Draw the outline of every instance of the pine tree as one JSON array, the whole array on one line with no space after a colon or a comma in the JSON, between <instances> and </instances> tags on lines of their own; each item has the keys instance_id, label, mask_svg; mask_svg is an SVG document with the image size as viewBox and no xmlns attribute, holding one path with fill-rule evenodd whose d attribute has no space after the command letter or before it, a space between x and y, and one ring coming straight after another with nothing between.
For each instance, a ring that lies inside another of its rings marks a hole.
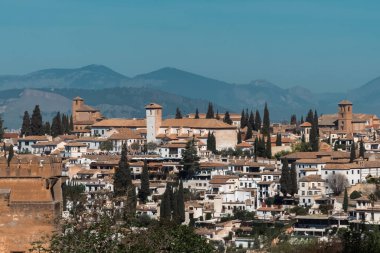
<instances>
[{"instance_id":1,"label":"pine tree","mask_svg":"<svg viewBox=\"0 0 380 253\"><path fill-rule=\"evenodd\" d=\"M193 118L198 119L199 119L199 113L198 108L196 108L195 117Z\"/></svg>"},{"instance_id":2,"label":"pine tree","mask_svg":"<svg viewBox=\"0 0 380 253\"><path fill-rule=\"evenodd\" d=\"M0 141L3 141L4 137L4 131L5 133L4 124L3 126L4 122L4 121L0 115Z\"/></svg>"},{"instance_id":3,"label":"pine tree","mask_svg":"<svg viewBox=\"0 0 380 253\"><path fill-rule=\"evenodd\" d=\"M184 196L183 183L181 180L179 186L178 190L177 199L177 204L178 212L179 222L181 222L181 223L185 221L185 209Z\"/></svg>"},{"instance_id":4,"label":"pine tree","mask_svg":"<svg viewBox=\"0 0 380 253\"><path fill-rule=\"evenodd\" d=\"M70 117L69 126L70 132L74 130L74 126L72 114Z\"/></svg>"},{"instance_id":5,"label":"pine tree","mask_svg":"<svg viewBox=\"0 0 380 253\"><path fill-rule=\"evenodd\" d=\"M356 146L354 141L353 140L351 146L350 159L350 163L353 163L356 158Z\"/></svg>"},{"instance_id":6,"label":"pine tree","mask_svg":"<svg viewBox=\"0 0 380 253\"><path fill-rule=\"evenodd\" d=\"M291 196L294 197L294 195L298 193L298 189L297 174L294 162L291 166L290 173L290 182L291 187L290 192Z\"/></svg>"},{"instance_id":7,"label":"pine tree","mask_svg":"<svg viewBox=\"0 0 380 253\"><path fill-rule=\"evenodd\" d=\"M314 119L314 115L312 110L310 109L308 113L306 118L306 122L310 122L308 123L313 124Z\"/></svg>"},{"instance_id":8,"label":"pine tree","mask_svg":"<svg viewBox=\"0 0 380 253\"><path fill-rule=\"evenodd\" d=\"M260 131L261 129L261 125L262 121L261 123L261 118L260 114L258 110L256 110L255 121L255 129L256 131Z\"/></svg>"},{"instance_id":9,"label":"pine tree","mask_svg":"<svg viewBox=\"0 0 380 253\"><path fill-rule=\"evenodd\" d=\"M245 138L245 140L251 139L253 135L252 132L252 128L250 124L248 124L246 133Z\"/></svg>"},{"instance_id":10,"label":"pine tree","mask_svg":"<svg viewBox=\"0 0 380 253\"><path fill-rule=\"evenodd\" d=\"M264 135L268 135L270 132L270 122L269 111L267 105L267 103L265 103L264 112L263 121L263 125L262 132Z\"/></svg>"},{"instance_id":11,"label":"pine tree","mask_svg":"<svg viewBox=\"0 0 380 253\"><path fill-rule=\"evenodd\" d=\"M186 145L185 149L182 154L182 159L180 163L184 166L181 172L181 177L187 179L188 179L192 178L195 172L199 167L199 161L200 159L197 154L197 150L195 146L194 139L189 141Z\"/></svg>"},{"instance_id":12,"label":"pine tree","mask_svg":"<svg viewBox=\"0 0 380 253\"><path fill-rule=\"evenodd\" d=\"M56 136L61 135L63 134L63 130L60 113L59 111L54 118L53 117L51 128L51 135L54 137L58 137Z\"/></svg>"},{"instance_id":13,"label":"pine tree","mask_svg":"<svg viewBox=\"0 0 380 253\"><path fill-rule=\"evenodd\" d=\"M139 191L139 197L142 202L145 203L147 199L150 194L149 185L149 175L147 162L148 161L144 160L144 164L141 175L141 187Z\"/></svg>"},{"instance_id":14,"label":"pine tree","mask_svg":"<svg viewBox=\"0 0 380 253\"><path fill-rule=\"evenodd\" d=\"M264 137L260 138L259 137L258 144L258 149L257 151L258 157L266 157L266 147Z\"/></svg>"},{"instance_id":15,"label":"pine tree","mask_svg":"<svg viewBox=\"0 0 380 253\"><path fill-rule=\"evenodd\" d=\"M182 119L182 114L179 108L177 106L176 110L175 119Z\"/></svg>"},{"instance_id":16,"label":"pine tree","mask_svg":"<svg viewBox=\"0 0 380 253\"><path fill-rule=\"evenodd\" d=\"M36 105L33 111L31 119L31 135L43 135L43 127L42 118L40 110L39 105Z\"/></svg>"},{"instance_id":17,"label":"pine tree","mask_svg":"<svg viewBox=\"0 0 380 253\"><path fill-rule=\"evenodd\" d=\"M20 133L20 137L27 136L31 135L31 126L30 117L28 111L25 111L24 113L22 126L21 129Z\"/></svg>"},{"instance_id":18,"label":"pine tree","mask_svg":"<svg viewBox=\"0 0 380 253\"><path fill-rule=\"evenodd\" d=\"M207 150L212 151L213 151L213 145L212 141L213 141L211 136L211 132L208 132L207 141Z\"/></svg>"},{"instance_id":19,"label":"pine tree","mask_svg":"<svg viewBox=\"0 0 380 253\"><path fill-rule=\"evenodd\" d=\"M297 118L295 114L293 114L292 116L291 114L290 124L293 125L297 125Z\"/></svg>"},{"instance_id":20,"label":"pine tree","mask_svg":"<svg viewBox=\"0 0 380 253\"><path fill-rule=\"evenodd\" d=\"M348 197L347 188L345 188L344 195L343 204L343 208L344 212L347 212L348 208Z\"/></svg>"},{"instance_id":21,"label":"pine tree","mask_svg":"<svg viewBox=\"0 0 380 253\"><path fill-rule=\"evenodd\" d=\"M215 119L220 120L220 116L218 110L217 111L217 112L215 116Z\"/></svg>"},{"instance_id":22,"label":"pine tree","mask_svg":"<svg viewBox=\"0 0 380 253\"><path fill-rule=\"evenodd\" d=\"M170 186L167 183L165 191L162 197L160 207L160 220L170 220L171 218L171 208L170 191L172 190Z\"/></svg>"},{"instance_id":23,"label":"pine tree","mask_svg":"<svg viewBox=\"0 0 380 253\"><path fill-rule=\"evenodd\" d=\"M171 206L172 220L177 223L179 223L178 203L178 190L174 190L174 188L171 195L170 194L171 200Z\"/></svg>"},{"instance_id":24,"label":"pine tree","mask_svg":"<svg viewBox=\"0 0 380 253\"><path fill-rule=\"evenodd\" d=\"M214 113L213 105L210 101L208 107L208 109L206 115L206 119L208 119L215 118Z\"/></svg>"},{"instance_id":25,"label":"pine tree","mask_svg":"<svg viewBox=\"0 0 380 253\"><path fill-rule=\"evenodd\" d=\"M268 134L267 138L266 147L266 157L269 159L273 158L272 157L272 151L271 142L271 138L269 134Z\"/></svg>"},{"instance_id":26,"label":"pine tree","mask_svg":"<svg viewBox=\"0 0 380 253\"><path fill-rule=\"evenodd\" d=\"M246 127L246 122L244 109L243 109L241 114L240 125L240 126L242 129Z\"/></svg>"},{"instance_id":27,"label":"pine tree","mask_svg":"<svg viewBox=\"0 0 380 253\"><path fill-rule=\"evenodd\" d=\"M44 133L48 135L51 135L51 128L50 123L48 120L46 123L45 121L44 128Z\"/></svg>"},{"instance_id":28,"label":"pine tree","mask_svg":"<svg viewBox=\"0 0 380 253\"><path fill-rule=\"evenodd\" d=\"M230 115L228 111L226 111L223 119L223 122L228 124L231 125L232 125L233 122L232 121L230 117Z\"/></svg>"},{"instance_id":29,"label":"pine tree","mask_svg":"<svg viewBox=\"0 0 380 253\"><path fill-rule=\"evenodd\" d=\"M242 141L241 131L239 130L237 134L237 144L240 144Z\"/></svg>"},{"instance_id":30,"label":"pine tree","mask_svg":"<svg viewBox=\"0 0 380 253\"><path fill-rule=\"evenodd\" d=\"M276 139L276 146L282 146L282 137L281 133L278 133Z\"/></svg>"},{"instance_id":31,"label":"pine tree","mask_svg":"<svg viewBox=\"0 0 380 253\"><path fill-rule=\"evenodd\" d=\"M282 168L280 182L281 191L284 197L285 196L290 192L289 185L290 185L289 180L290 176L289 175L289 168L288 161L286 158L282 160Z\"/></svg>"},{"instance_id":32,"label":"pine tree","mask_svg":"<svg viewBox=\"0 0 380 253\"><path fill-rule=\"evenodd\" d=\"M256 131L255 126L255 120L254 115L252 111L252 109L249 116L248 124L249 123L251 125L252 129Z\"/></svg>"},{"instance_id":33,"label":"pine tree","mask_svg":"<svg viewBox=\"0 0 380 253\"><path fill-rule=\"evenodd\" d=\"M365 156L365 150L366 152L363 141L361 139L359 149L359 157L362 157L364 160Z\"/></svg>"}]
</instances>

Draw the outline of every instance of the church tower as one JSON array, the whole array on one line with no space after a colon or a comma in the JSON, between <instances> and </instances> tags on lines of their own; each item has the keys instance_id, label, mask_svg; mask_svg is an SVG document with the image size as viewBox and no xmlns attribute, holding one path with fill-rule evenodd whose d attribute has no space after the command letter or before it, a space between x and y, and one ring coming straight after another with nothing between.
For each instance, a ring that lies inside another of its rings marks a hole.
<instances>
[{"instance_id":1,"label":"church tower","mask_svg":"<svg viewBox=\"0 0 380 253\"><path fill-rule=\"evenodd\" d=\"M78 96L74 98L72 102L72 114L73 120L75 123L78 119L77 118L77 112L79 108L81 108L84 103L84 99Z\"/></svg>"},{"instance_id":2,"label":"church tower","mask_svg":"<svg viewBox=\"0 0 380 253\"><path fill-rule=\"evenodd\" d=\"M147 142L157 142L157 141L156 137L159 131L160 125L161 127L162 117L162 106L154 103L151 103L145 106L146 112L146 116L147 136Z\"/></svg>"},{"instance_id":3,"label":"church tower","mask_svg":"<svg viewBox=\"0 0 380 253\"><path fill-rule=\"evenodd\" d=\"M338 118L338 130L340 131L344 131L348 134L352 134L353 132L352 120L353 116L352 109L352 102L351 102L347 100L343 100L337 105L339 105Z\"/></svg>"}]
</instances>

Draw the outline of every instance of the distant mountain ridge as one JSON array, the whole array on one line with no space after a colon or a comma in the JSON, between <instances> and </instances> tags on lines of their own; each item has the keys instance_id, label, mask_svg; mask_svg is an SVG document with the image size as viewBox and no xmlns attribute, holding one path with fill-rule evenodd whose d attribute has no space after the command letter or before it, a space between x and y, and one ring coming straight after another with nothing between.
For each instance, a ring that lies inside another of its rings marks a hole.
<instances>
[{"instance_id":1,"label":"distant mountain ridge","mask_svg":"<svg viewBox=\"0 0 380 253\"><path fill-rule=\"evenodd\" d=\"M266 101L269 107L271 119L278 121L289 119L291 114L304 115L310 108L318 110L319 114L323 114L335 112L339 101L343 99L350 99L354 104L354 111L359 112L380 114L380 100L376 99L380 96L380 77L373 80L355 89L345 93L328 93L318 94L300 86L285 89L263 79L251 81L247 84L234 84L206 77L171 67L162 68L148 73L137 75L131 78L117 72L105 66L92 64L81 68L65 69L55 68L37 71L24 75L0 75L0 108L9 108L3 110L4 114L8 111L12 101L31 96L27 95L20 96L25 89L37 89L41 92L49 93L51 98L55 94L63 97L69 101L77 95L84 97L89 104L104 109L109 116L122 116L143 115L143 103L154 102L162 103L168 114L174 114L175 107L180 107L184 113L193 112L197 106L201 110L205 110L208 101L215 103L221 115L226 110L239 113L244 108L251 110L262 110ZM35 99L34 103L42 103L45 98L40 93L39 99ZM66 108L67 102L61 99L61 109ZM19 103L18 110L23 110L21 105L24 103ZM16 118L10 121L17 122Z\"/></svg>"}]
</instances>

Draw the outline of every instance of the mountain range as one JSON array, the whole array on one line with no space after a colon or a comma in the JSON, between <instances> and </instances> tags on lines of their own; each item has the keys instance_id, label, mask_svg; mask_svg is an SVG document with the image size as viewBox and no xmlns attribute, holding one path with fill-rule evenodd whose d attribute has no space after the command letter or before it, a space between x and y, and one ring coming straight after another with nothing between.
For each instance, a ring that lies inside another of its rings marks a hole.
<instances>
[{"instance_id":1,"label":"mountain range","mask_svg":"<svg viewBox=\"0 0 380 253\"><path fill-rule=\"evenodd\" d=\"M303 87L282 88L266 80L255 80L246 84L233 84L195 74L174 68L168 67L133 77L128 77L102 65L90 65L85 67L70 69L49 69L41 70L24 75L0 75L0 112L4 115L5 125L11 128L19 128L24 110L32 111L35 104L40 104L45 119L49 120L58 111L69 113L72 98L76 96L82 96L87 103L98 108L108 117L144 117L144 105L150 102L161 103L164 107L164 116L170 116L174 115L176 107L180 108L183 114L194 112L197 107L201 112L206 110L208 102L214 103L215 107L221 114L228 110L232 112L240 112L244 108L261 110L267 101L272 120L280 121L289 119L291 114L304 115L310 108L317 109L319 113L332 113L336 111L337 103L343 99L350 99L354 104L354 111L358 112L380 114L380 102L377 98L380 94L380 77L347 92L337 93L314 93Z\"/></svg>"}]
</instances>

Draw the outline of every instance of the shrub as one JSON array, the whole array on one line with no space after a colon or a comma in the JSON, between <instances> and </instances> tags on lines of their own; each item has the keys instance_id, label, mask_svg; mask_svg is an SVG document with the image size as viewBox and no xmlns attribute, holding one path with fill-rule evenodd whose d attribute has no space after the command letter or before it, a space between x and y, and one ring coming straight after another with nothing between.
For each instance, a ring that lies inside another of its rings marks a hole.
<instances>
[{"instance_id":1,"label":"shrub","mask_svg":"<svg viewBox=\"0 0 380 253\"><path fill-rule=\"evenodd\" d=\"M362 196L361 192L354 190L356 191L353 191L350 195L350 199L356 199L361 197Z\"/></svg>"}]
</instances>

